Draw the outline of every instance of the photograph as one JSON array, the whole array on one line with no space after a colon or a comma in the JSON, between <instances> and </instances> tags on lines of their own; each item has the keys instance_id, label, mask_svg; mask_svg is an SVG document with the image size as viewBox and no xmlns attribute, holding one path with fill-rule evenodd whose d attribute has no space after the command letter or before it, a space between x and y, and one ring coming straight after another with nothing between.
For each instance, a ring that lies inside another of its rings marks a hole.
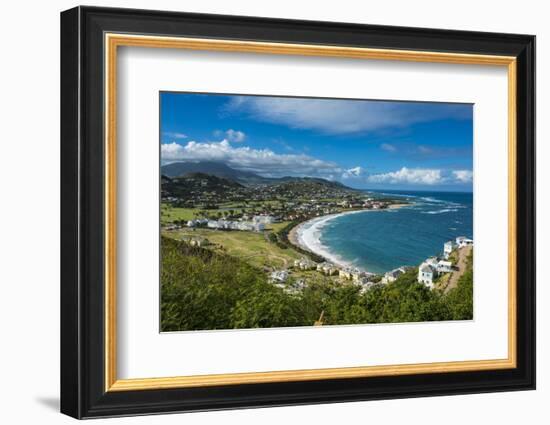
<instances>
[{"instance_id":1,"label":"photograph","mask_svg":"<svg viewBox=\"0 0 550 425\"><path fill-rule=\"evenodd\" d=\"M391 100L354 99L163 91L159 93L160 193L160 327L162 332L474 320L473 150L474 104Z\"/></svg>"},{"instance_id":2,"label":"photograph","mask_svg":"<svg viewBox=\"0 0 550 425\"><path fill-rule=\"evenodd\" d=\"M536 32L548 32L541 14L526 8L500 8L497 23L487 11L463 7L431 18L407 9L409 2L378 15L370 8L334 6L327 15L293 1L283 10L257 17L258 8L186 6L187 10L84 6L66 7L46 32L47 12L39 13L40 41L51 35L51 49L42 47L22 57L25 71L60 54L59 66L43 68L55 85L19 72L31 92L49 91L32 99L50 105L58 88L60 108L45 107L32 122L21 84L13 84L14 108L25 112L12 135L9 182L21 176L17 152L22 127L49 128L60 136L60 149L50 149L50 137L35 138L46 153L34 156L55 177L59 197L42 190L25 191L17 183L16 217L6 221L26 247L31 237L20 238L22 228L32 232L25 202L55 201L50 213L59 228L60 262L41 254L30 262L27 249L7 288L30 288L19 284L27 269L39 272L33 281L40 296L6 296L11 300L34 300L29 311L58 311L54 321L29 321L16 301L9 316L27 320L24 326L7 326L15 332L43 325L25 347L30 354L50 340L57 343L49 358L27 362L38 387L17 376L10 388L34 387L44 406L57 394L60 413L78 419L168 414L213 411L214 420L226 410L249 409L234 418L255 421L271 407L290 407L292 422L302 408L307 422L321 409L328 424L343 415L315 405L338 403L346 411L367 400L369 417L391 423L425 416L425 397L432 397L438 420L451 412L461 424L482 406L509 424L540 417L540 401L548 395L537 388L537 318L536 167ZM59 291L41 284L48 266L59 272ZM34 189L47 173L26 174ZM15 410L29 413L28 402L22 398ZM55 383L54 391L41 393L47 382ZM178 415L165 415L164 421L181 421ZM520 14L537 17L529 26ZM395 408L405 398L411 409Z\"/></svg>"}]
</instances>

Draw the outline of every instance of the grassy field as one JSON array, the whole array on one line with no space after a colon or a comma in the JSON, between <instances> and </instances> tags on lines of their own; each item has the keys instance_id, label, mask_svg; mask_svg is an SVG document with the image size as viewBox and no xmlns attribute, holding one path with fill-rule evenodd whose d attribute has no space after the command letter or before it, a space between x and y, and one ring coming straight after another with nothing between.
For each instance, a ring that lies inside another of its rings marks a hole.
<instances>
[{"instance_id":1,"label":"grassy field","mask_svg":"<svg viewBox=\"0 0 550 425\"><path fill-rule=\"evenodd\" d=\"M195 214L202 210L198 209L192 208L181 208L169 207L163 204L161 207L161 224L171 223L177 220L191 220L195 218Z\"/></svg>"},{"instance_id":2,"label":"grassy field","mask_svg":"<svg viewBox=\"0 0 550 425\"><path fill-rule=\"evenodd\" d=\"M212 249L223 251L230 255L237 257L256 267L284 268L292 266L294 260L302 258L302 255L291 248L283 249L266 240L264 234L244 231L223 231L198 228L194 230L185 228L180 230L172 232L164 232L165 236L177 239L187 236L205 237L214 245Z\"/></svg>"},{"instance_id":3,"label":"grassy field","mask_svg":"<svg viewBox=\"0 0 550 425\"><path fill-rule=\"evenodd\" d=\"M285 227L291 222L288 221L284 221L286 222L281 222L269 224L266 225L266 230L271 230L275 232L277 232L284 228Z\"/></svg>"}]
</instances>

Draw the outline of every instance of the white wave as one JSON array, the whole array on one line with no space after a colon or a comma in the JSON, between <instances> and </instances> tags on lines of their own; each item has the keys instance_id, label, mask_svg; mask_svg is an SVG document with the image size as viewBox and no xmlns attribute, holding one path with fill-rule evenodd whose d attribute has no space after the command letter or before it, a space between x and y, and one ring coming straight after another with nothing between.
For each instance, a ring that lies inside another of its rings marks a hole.
<instances>
[{"instance_id":1,"label":"white wave","mask_svg":"<svg viewBox=\"0 0 550 425\"><path fill-rule=\"evenodd\" d=\"M420 199L430 203L447 203L447 201L445 201L437 199L430 197L421 197Z\"/></svg>"},{"instance_id":2,"label":"white wave","mask_svg":"<svg viewBox=\"0 0 550 425\"><path fill-rule=\"evenodd\" d=\"M459 210L455 208L446 208L444 209L432 211L424 211L421 213L426 214L438 214L450 212L455 212Z\"/></svg>"},{"instance_id":3,"label":"white wave","mask_svg":"<svg viewBox=\"0 0 550 425\"><path fill-rule=\"evenodd\" d=\"M370 193L382 195L387 196L391 196L407 198L415 198L419 197L417 195L407 194L390 193L384 192L370 192Z\"/></svg>"}]
</instances>

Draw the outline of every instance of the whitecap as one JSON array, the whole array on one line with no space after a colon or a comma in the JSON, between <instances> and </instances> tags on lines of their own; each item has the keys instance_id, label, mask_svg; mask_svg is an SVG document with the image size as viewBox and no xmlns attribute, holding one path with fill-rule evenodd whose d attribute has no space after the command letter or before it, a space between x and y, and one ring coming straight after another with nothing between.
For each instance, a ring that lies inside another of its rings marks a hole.
<instances>
[{"instance_id":1,"label":"whitecap","mask_svg":"<svg viewBox=\"0 0 550 425\"><path fill-rule=\"evenodd\" d=\"M458 211L457 209L453 208L446 208L444 209L432 211L423 211L422 214L438 214L450 212L454 212Z\"/></svg>"}]
</instances>

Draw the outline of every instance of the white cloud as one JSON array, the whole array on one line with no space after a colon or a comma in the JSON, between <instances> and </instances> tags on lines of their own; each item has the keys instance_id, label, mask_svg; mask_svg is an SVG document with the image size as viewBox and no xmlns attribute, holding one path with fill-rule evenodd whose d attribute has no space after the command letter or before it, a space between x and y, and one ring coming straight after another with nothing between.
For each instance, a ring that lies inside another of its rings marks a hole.
<instances>
[{"instance_id":1,"label":"white cloud","mask_svg":"<svg viewBox=\"0 0 550 425\"><path fill-rule=\"evenodd\" d=\"M239 143L244 141L246 137L245 133L241 131L230 129L228 129L225 133L225 134L227 138L230 142L235 142Z\"/></svg>"},{"instance_id":2,"label":"white cloud","mask_svg":"<svg viewBox=\"0 0 550 425\"><path fill-rule=\"evenodd\" d=\"M169 138L176 139L184 139L188 137L186 134L179 132L163 132L163 135Z\"/></svg>"},{"instance_id":3,"label":"white cloud","mask_svg":"<svg viewBox=\"0 0 550 425\"><path fill-rule=\"evenodd\" d=\"M342 174L342 178L344 179L362 177L365 171L362 167L358 166L356 166L356 167L345 170Z\"/></svg>"},{"instance_id":4,"label":"white cloud","mask_svg":"<svg viewBox=\"0 0 550 425\"><path fill-rule=\"evenodd\" d=\"M452 172L455 179L460 182L464 183L468 183L472 182L473 176L473 172L470 170L456 170Z\"/></svg>"},{"instance_id":5,"label":"white cloud","mask_svg":"<svg viewBox=\"0 0 550 425\"><path fill-rule=\"evenodd\" d=\"M341 173L341 169L334 163L322 160L303 154L278 154L268 149L254 149L246 146L234 147L225 139L219 142L204 142L190 141L186 144L168 143L161 145L161 158L164 163L179 161L215 161L224 162L237 169L246 170L269 176L296 175L315 175L320 176Z\"/></svg>"},{"instance_id":6,"label":"white cloud","mask_svg":"<svg viewBox=\"0 0 550 425\"><path fill-rule=\"evenodd\" d=\"M393 145L386 143L384 143L380 145L380 147L381 149L386 151L389 152L396 152L397 150L397 148Z\"/></svg>"},{"instance_id":7,"label":"white cloud","mask_svg":"<svg viewBox=\"0 0 550 425\"><path fill-rule=\"evenodd\" d=\"M225 131L219 130L215 130L213 133L216 137L228 140L229 142L233 142L238 143L245 141L246 137L246 135L244 132L232 129L229 129Z\"/></svg>"},{"instance_id":8,"label":"white cloud","mask_svg":"<svg viewBox=\"0 0 550 425\"><path fill-rule=\"evenodd\" d=\"M443 183L445 180L440 169L412 169L404 167L397 171L385 173L370 175L367 180L372 183L385 183L396 184L400 183L409 184L416 184L431 185Z\"/></svg>"},{"instance_id":9,"label":"white cloud","mask_svg":"<svg viewBox=\"0 0 550 425\"><path fill-rule=\"evenodd\" d=\"M366 181L370 183L403 184L431 185L442 184L464 184L471 183L474 173L470 170L453 170L453 171L438 169L427 169L402 167L401 169L396 171L371 175L367 176Z\"/></svg>"},{"instance_id":10,"label":"white cloud","mask_svg":"<svg viewBox=\"0 0 550 425\"><path fill-rule=\"evenodd\" d=\"M426 122L442 119L471 119L471 105L407 102L367 101L323 99L289 98L273 97L251 97L235 96L225 107L225 113L243 112L258 120L285 125L292 128L309 129L329 134L345 134L366 132L392 128L403 128L415 123Z\"/></svg>"}]
</instances>

